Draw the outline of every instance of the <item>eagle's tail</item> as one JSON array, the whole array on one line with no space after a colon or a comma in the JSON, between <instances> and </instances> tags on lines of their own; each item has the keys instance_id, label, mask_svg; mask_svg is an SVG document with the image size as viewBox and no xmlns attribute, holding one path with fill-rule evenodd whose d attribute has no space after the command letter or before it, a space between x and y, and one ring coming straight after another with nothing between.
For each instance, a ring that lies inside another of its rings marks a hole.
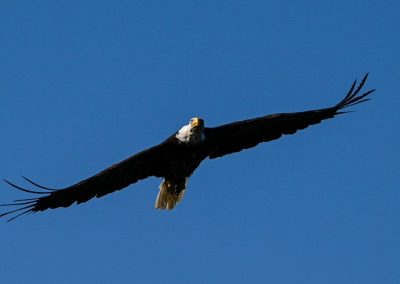
<instances>
[{"instance_id":1,"label":"eagle's tail","mask_svg":"<svg viewBox=\"0 0 400 284\"><path fill-rule=\"evenodd\" d=\"M176 205L178 203L183 199L185 192L186 183L187 179L182 183L179 184L171 182L171 181L164 179L160 186L159 185L160 190L157 196L157 198L155 204L155 208L160 209L164 209L169 210L173 209Z\"/></svg>"}]
</instances>

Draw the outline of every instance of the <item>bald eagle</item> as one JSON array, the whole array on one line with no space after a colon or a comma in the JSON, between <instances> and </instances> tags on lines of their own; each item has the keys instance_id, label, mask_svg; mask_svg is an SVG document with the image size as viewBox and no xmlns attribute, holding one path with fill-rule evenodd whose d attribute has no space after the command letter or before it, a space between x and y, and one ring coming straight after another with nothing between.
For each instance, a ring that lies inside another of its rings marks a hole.
<instances>
[{"instance_id":1,"label":"bald eagle","mask_svg":"<svg viewBox=\"0 0 400 284\"><path fill-rule=\"evenodd\" d=\"M19 199L9 204L4 204L0 206L17 206L17 208L0 215L0 217L15 213L10 221L22 215L62 207L68 207L75 203L83 203L95 197L101 197L152 176L163 178L155 203L155 208L171 210L183 199L188 179L205 158L212 159L253 147L260 143L274 140L279 138L283 135L293 134L311 125L318 124L323 120L332 118L340 114L346 113L345 108L367 101L367 96L376 90L370 90L364 93L359 94L367 79L367 73L356 88L357 81L354 81L346 96L338 103L332 107L301 112L274 114L232 123L216 127L205 127L203 119L196 117L191 119L188 124L161 143L115 164L93 176L62 189L52 189L41 185L25 177L24 179L39 190L27 189L5 180L4 181L12 187L27 193L34 194L34 198Z\"/></svg>"}]
</instances>

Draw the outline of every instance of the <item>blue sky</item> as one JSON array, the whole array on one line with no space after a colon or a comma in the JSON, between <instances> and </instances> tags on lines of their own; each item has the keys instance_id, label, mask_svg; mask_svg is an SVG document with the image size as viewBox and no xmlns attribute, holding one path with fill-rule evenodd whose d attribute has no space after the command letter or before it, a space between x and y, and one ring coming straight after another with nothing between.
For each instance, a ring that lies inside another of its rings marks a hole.
<instances>
[{"instance_id":1,"label":"blue sky","mask_svg":"<svg viewBox=\"0 0 400 284\"><path fill-rule=\"evenodd\" d=\"M120 192L77 206L27 216L11 223L0 224L1 256L0 283L252 283L400 283L400 248L399 135L400 22L399 1L30 1L2 1L0 5L0 101L1 152L0 176L23 185L22 174L50 187L64 187L83 179L132 154L162 141L194 116L201 116L211 126L276 112L289 112L331 106L343 97L354 79L371 72L366 88L377 88L370 102L354 107L355 112L247 151L204 163L191 178L185 200L172 212L157 211L153 207L160 180L151 178ZM0 201L6 202L27 196L2 184Z\"/></svg>"}]
</instances>

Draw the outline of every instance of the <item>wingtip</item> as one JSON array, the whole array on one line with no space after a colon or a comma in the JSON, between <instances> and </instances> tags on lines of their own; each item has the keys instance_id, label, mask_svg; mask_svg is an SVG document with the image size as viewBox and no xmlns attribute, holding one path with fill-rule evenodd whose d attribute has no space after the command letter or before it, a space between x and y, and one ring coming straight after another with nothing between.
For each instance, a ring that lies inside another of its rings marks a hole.
<instances>
[{"instance_id":1,"label":"wingtip","mask_svg":"<svg viewBox=\"0 0 400 284\"><path fill-rule=\"evenodd\" d=\"M21 177L31 184L39 188L44 189L50 191L57 191L58 189L51 188L43 186L37 183L30 179L25 176L22 175Z\"/></svg>"},{"instance_id":2,"label":"wingtip","mask_svg":"<svg viewBox=\"0 0 400 284\"><path fill-rule=\"evenodd\" d=\"M369 72L367 72L362 79L357 88L354 87L357 85L357 80L354 81L345 97L335 107L337 111L363 102L367 101L371 98L365 98L368 96L372 93L377 89L373 89L366 92L360 95L359 94L366 82L369 74Z\"/></svg>"},{"instance_id":3,"label":"wingtip","mask_svg":"<svg viewBox=\"0 0 400 284\"><path fill-rule=\"evenodd\" d=\"M5 179L2 180L7 183L9 185L17 189L28 193L39 194L49 194L48 192L34 191L27 189L21 187Z\"/></svg>"}]
</instances>

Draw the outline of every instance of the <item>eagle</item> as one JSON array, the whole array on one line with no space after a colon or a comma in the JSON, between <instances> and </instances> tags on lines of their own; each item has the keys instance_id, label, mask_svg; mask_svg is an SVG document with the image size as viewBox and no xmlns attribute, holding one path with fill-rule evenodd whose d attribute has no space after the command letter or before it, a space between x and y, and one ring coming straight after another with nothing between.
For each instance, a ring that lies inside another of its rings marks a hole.
<instances>
[{"instance_id":1,"label":"eagle","mask_svg":"<svg viewBox=\"0 0 400 284\"><path fill-rule=\"evenodd\" d=\"M88 201L95 197L100 197L125 188L132 184L152 176L162 178L154 208L171 210L183 199L186 190L188 179L205 159L213 159L254 147L261 143L275 140L285 135L293 134L309 126L348 112L346 108L369 100L369 95L375 91L374 89L361 93L368 77L368 72L357 86L357 80L354 81L346 95L339 103L331 107L300 112L273 114L227 124L216 127L206 127L203 119L196 117L190 119L189 123L158 145L151 147L107 168L93 176L62 189L55 189L43 186L30 179L23 177L35 190L22 187L7 180L3 180L12 187L21 191L35 195L30 198L18 199L11 203L0 205L4 206L17 206L11 210L0 215L2 217L14 214L10 221L22 215L63 207L68 207L75 203L80 204Z\"/></svg>"}]
</instances>

